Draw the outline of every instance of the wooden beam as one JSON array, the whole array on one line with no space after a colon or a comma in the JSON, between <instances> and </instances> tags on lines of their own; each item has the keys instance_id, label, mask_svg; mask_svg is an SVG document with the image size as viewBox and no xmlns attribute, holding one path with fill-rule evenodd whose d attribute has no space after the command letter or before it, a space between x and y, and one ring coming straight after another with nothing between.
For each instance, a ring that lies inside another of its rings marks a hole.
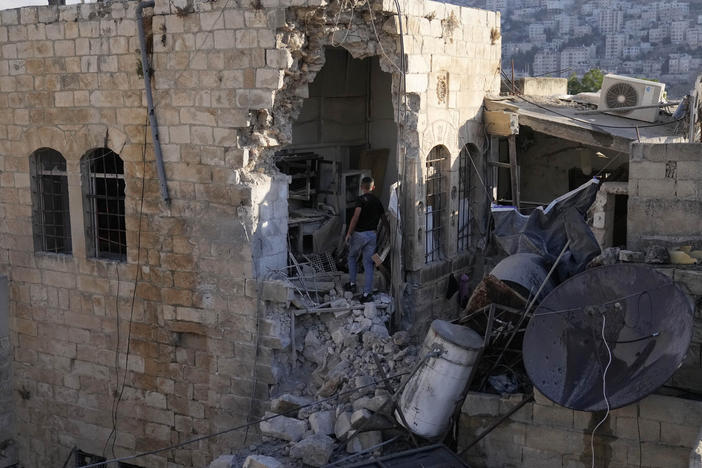
<instances>
[{"instance_id":1,"label":"wooden beam","mask_svg":"<svg viewBox=\"0 0 702 468\"><path fill-rule=\"evenodd\" d=\"M519 179L516 148L516 136L511 134L508 138L509 148L510 172L511 180L512 198L514 206L516 207L519 212L520 208L520 198Z\"/></svg>"},{"instance_id":2,"label":"wooden beam","mask_svg":"<svg viewBox=\"0 0 702 468\"><path fill-rule=\"evenodd\" d=\"M514 135L519 133L519 122L518 115L515 113L500 111L485 111L483 117L487 133L491 135L506 136Z\"/></svg>"}]
</instances>

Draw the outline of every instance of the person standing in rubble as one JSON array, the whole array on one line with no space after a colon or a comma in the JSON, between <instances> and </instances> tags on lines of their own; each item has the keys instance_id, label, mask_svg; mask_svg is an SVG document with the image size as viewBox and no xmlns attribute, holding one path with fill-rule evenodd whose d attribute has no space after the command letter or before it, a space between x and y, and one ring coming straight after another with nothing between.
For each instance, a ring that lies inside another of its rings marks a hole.
<instances>
[{"instance_id":1,"label":"person standing in rubble","mask_svg":"<svg viewBox=\"0 0 702 468\"><path fill-rule=\"evenodd\" d=\"M349 277L349 283L345 284L345 289L354 292L356 291L356 281L359 256L362 252L364 271L364 283L360 302L365 303L372 300L371 294L373 285L374 263L372 258L376 249L377 237L376 230L381 219L386 227L386 232L389 232L388 222L384 215L384 209L380 201L372 192L375 187L373 177L364 177L361 181L361 187L362 195L356 200L356 204L345 239L346 244L349 245L348 263Z\"/></svg>"}]
</instances>

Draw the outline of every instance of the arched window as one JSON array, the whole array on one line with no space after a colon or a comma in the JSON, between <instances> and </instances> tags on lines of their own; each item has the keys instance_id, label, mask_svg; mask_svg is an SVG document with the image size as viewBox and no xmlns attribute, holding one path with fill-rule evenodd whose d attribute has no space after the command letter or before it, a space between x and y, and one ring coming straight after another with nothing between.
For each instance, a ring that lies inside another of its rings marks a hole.
<instances>
[{"instance_id":1,"label":"arched window","mask_svg":"<svg viewBox=\"0 0 702 468\"><path fill-rule=\"evenodd\" d=\"M40 148L30 155L30 165L33 211L32 215L34 246L36 252L48 252L70 254L72 250L68 192L68 184L65 159L59 152L50 148Z\"/></svg>"},{"instance_id":2,"label":"arched window","mask_svg":"<svg viewBox=\"0 0 702 468\"><path fill-rule=\"evenodd\" d=\"M86 245L91 256L122 261L126 260L125 190L124 171L124 164L119 155L107 148L99 148L89 151L81 160L81 168L83 179L84 205L86 213Z\"/></svg>"},{"instance_id":3,"label":"arched window","mask_svg":"<svg viewBox=\"0 0 702 468\"><path fill-rule=\"evenodd\" d=\"M459 155L459 171L458 200L457 244L457 252L465 251L469 248L470 232L470 178L473 162L478 153L477 148L471 144L466 144Z\"/></svg>"},{"instance_id":4,"label":"arched window","mask_svg":"<svg viewBox=\"0 0 702 468\"><path fill-rule=\"evenodd\" d=\"M445 213L448 208L446 169L450 159L450 155L447 149L441 145L433 148L427 157L425 171L426 205L425 228L425 250L426 254L425 261L429 263L441 259L445 252L445 238L444 221Z\"/></svg>"}]
</instances>

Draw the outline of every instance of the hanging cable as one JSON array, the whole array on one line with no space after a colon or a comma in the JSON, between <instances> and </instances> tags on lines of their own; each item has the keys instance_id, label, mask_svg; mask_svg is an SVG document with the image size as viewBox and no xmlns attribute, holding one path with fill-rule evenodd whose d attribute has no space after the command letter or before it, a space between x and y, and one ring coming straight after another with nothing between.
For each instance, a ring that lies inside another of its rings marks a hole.
<instances>
[{"instance_id":1,"label":"hanging cable","mask_svg":"<svg viewBox=\"0 0 702 468\"><path fill-rule=\"evenodd\" d=\"M594 439L597 429L605 422L609 415L610 409L610 405L606 391L606 376L612 361L612 354L605 336L606 317L604 313L602 313L602 326L601 335L608 354L608 361L604 369L602 379L602 390L603 396L606 406L606 414L594 428L591 435L591 467L595 468L595 462Z\"/></svg>"}]
</instances>

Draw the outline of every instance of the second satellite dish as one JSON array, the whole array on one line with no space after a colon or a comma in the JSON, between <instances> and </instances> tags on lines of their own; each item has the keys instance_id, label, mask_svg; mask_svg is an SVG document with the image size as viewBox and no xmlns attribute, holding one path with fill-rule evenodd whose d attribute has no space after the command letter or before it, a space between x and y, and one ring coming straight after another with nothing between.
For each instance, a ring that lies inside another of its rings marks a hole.
<instances>
[{"instance_id":1,"label":"second satellite dish","mask_svg":"<svg viewBox=\"0 0 702 468\"><path fill-rule=\"evenodd\" d=\"M683 361L692 337L693 306L690 300L670 278L645 265L627 264L616 264L588 270L569 279L558 286L544 299L535 311L526 331L523 346L523 357L526 370L532 382L546 397L563 406L582 411L606 410L605 394L611 408L621 407L639 400L664 384ZM603 395L603 373L609 358L608 345L612 360L606 376L606 391ZM604 340L602 334L604 320Z\"/></svg>"}]
</instances>

